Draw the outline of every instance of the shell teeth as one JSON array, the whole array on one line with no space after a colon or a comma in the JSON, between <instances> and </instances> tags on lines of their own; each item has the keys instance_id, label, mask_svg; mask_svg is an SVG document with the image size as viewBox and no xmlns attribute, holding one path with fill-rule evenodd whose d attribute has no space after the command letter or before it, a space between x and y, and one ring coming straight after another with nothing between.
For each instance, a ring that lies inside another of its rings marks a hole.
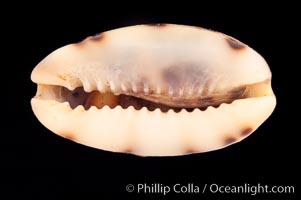
<instances>
[{"instance_id":1,"label":"shell teeth","mask_svg":"<svg viewBox=\"0 0 301 200\"><path fill-rule=\"evenodd\" d=\"M67 111L72 111L75 109L72 109L69 102L64 102L56 104L64 108L66 108L69 110ZM57 103L56 101L55 103Z\"/></svg>"},{"instance_id":2,"label":"shell teeth","mask_svg":"<svg viewBox=\"0 0 301 200\"><path fill-rule=\"evenodd\" d=\"M105 91L104 90L104 87L102 82L101 81L97 81L97 90L101 92Z\"/></svg>"},{"instance_id":3,"label":"shell teeth","mask_svg":"<svg viewBox=\"0 0 301 200\"><path fill-rule=\"evenodd\" d=\"M135 106L130 105L130 106L126 108L126 110L133 111L137 110L133 107Z\"/></svg>"},{"instance_id":4,"label":"shell teeth","mask_svg":"<svg viewBox=\"0 0 301 200\"><path fill-rule=\"evenodd\" d=\"M181 109L179 113L182 114L188 114L189 112L185 109Z\"/></svg>"},{"instance_id":5,"label":"shell teeth","mask_svg":"<svg viewBox=\"0 0 301 200\"><path fill-rule=\"evenodd\" d=\"M127 91L127 87L123 84L125 83L121 83L121 87L122 91L126 92Z\"/></svg>"},{"instance_id":6,"label":"shell teeth","mask_svg":"<svg viewBox=\"0 0 301 200\"><path fill-rule=\"evenodd\" d=\"M207 80L206 79L204 80L203 81L199 86L199 89L197 93L198 96L201 96L203 92L204 88L204 87L206 84Z\"/></svg>"},{"instance_id":7,"label":"shell teeth","mask_svg":"<svg viewBox=\"0 0 301 200\"><path fill-rule=\"evenodd\" d=\"M197 108L193 109L194 110L190 113L194 113L192 114L197 113L203 112L203 111Z\"/></svg>"},{"instance_id":8,"label":"shell teeth","mask_svg":"<svg viewBox=\"0 0 301 200\"><path fill-rule=\"evenodd\" d=\"M148 94L149 92L149 88L147 83L142 84L144 85L143 89L145 94Z\"/></svg>"},{"instance_id":9,"label":"shell teeth","mask_svg":"<svg viewBox=\"0 0 301 200\"><path fill-rule=\"evenodd\" d=\"M145 107L143 107L139 110L142 112L148 112L148 109Z\"/></svg>"},{"instance_id":10,"label":"shell teeth","mask_svg":"<svg viewBox=\"0 0 301 200\"><path fill-rule=\"evenodd\" d=\"M168 92L169 96L172 96L174 92L173 88L171 87L169 87Z\"/></svg>"},{"instance_id":11,"label":"shell teeth","mask_svg":"<svg viewBox=\"0 0 301 200\"><path fill-rule=\"evenodd\" d=\"M119 105L118 105L113 108L113 109L118 111L122 111L124 109ZM110 106L109 109L111 109Z\"/></svg>"},{"instance_id":12,"label":"shell teeth","mask_svg":"<svg viewBox=\"0 0 301 200\"><path fill-rule=\"evenodd\" d=\"M183 88L180 88L179 93L179 97L183 96L184 90Z\"/></svg>"},{"instance_id":13,"label":"shell teeth","mask_svg":"<svg viewBox=\"0 0 301 200\"><path fill-rule=\"evenodd\" d=\"M93 105L89 107L86 111L94 110L95 111L99 109L95 106Z\"/></svg>"},{"instance_id":14,"label":"shell teeth","mask_svg":"<svg viewBox=\"0 0 301 200\"><path fill-rule=\"evenodd\" d=\"M137 88L135 84L133 83L131 85L132 87L132 91L136 93L137 92Z\"/></svg>"},{"instance_id":15,"label":"shell teeth","mask_svg":"<svg viewBox=\"0 0 301 200\"><path fill-rule=\"evenodd\" d=\"M116 89L116 87L113 81L111 81L113 80L109 81L109 86L112 92L114 92Z\"/></svg>"},{"instance_id":16,"label":"shell teeth","mask_svg":"<svg viewBox=\"0 0 301 200\"><path fill-rule=\"evenodd\" d=\"M83 105L78 105L77 107L72 110L75 111L82 111L80 112L85 111L85 109Z\"/></svg>"},{"instance_id":17,"label":"shell teeth","mask_svg":"<svg viewBox=\"0 0 301 200\"><path fill-rule=\"evenodd\" d=\"M200 86L198 91L197 94L199 96L201 96L203 92L203 87Z\"/></svg>"},{"instance_id":18,"label":"shell teeth","mask_svg":"<svg viewBox=\"0 0 301 200\"><path fill-rule=\"evenodd\" d=\"M93 91L93 87L91 83L90 85L90 82L86 80L81 81L83 82L83 88L85 92L89 92Z\"/></svg>"},{"instance_id":19,"label":"shell teeth","mask_svg":"<svg viewBox=\"0 0 301 200\"><path fill-rule=\"evenodd\" d=\"M156 90L157 94L160 94L161 92L161 87L159 86L157 86Z\"/></svg>"},{"instance_id":20,"label":"shell teeth","mask_svg":"<svg viewBox=\"0 0 301 200\"><path fill-rule=\"evenodd\" d=\"M112 109L107 105L104 106L100 109L106 111L108 111ZM93 107L94 107L94 106L93 105Z\"/></svg>"},{"instance_id":21,"label":"shell teeth","mask_svg":"<svg viewBox=\"0 0 301 200\"><path fill-rule=\"evenodd\" d=\"M208 92L209 94L213 92L214 90L214 85L216 84L213 83L209 85L211 86L209 87L208 88Z\"/></svg>"},{"instance_id":22,"label":"shell teeth","mask_svg":"<svg viewBox=\"0 0 301 200\"><path fill-rule=\"evenodd\" d=\"M172 109L169 109L166 113L169 115L177 113Z\"/></svg>"},{"instance_id":23,"label":"shell teeth","mask_svg":"<svg viewBox=\"0 0 301 200\"><path fill-rule=\"evenodd\" d=\"M189 87L188 94L190 96L192 96L194 91L194 87L192 86L193 87Z\"/></svg>"},{"instance_id":24,"label":"shell teeth","mask_svg":"<svg viewBox=\"0 0 301 200\"><path fill-rule=\"evenodd\" d=\"M76 89L76 87L75 87L71 84L69 84L66 86L68 90L72 91Z\"/></svg>"}]
</instances>

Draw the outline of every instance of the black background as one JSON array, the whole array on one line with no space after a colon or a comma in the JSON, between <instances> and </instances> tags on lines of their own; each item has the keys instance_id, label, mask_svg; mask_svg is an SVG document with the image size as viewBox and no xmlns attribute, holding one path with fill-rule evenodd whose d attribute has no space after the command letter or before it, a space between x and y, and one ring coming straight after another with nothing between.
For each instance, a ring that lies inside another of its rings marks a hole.
<instances>
[{"instance_id":1,"label":"black background","mask_svg":"<svg viewBox=\"0 0 301 200\"><path fill-rule=\"evenodd\" d=\"M257 8L248 13L242 9L233 9L232 16L213 10L208 14L202 13L207 8L198 8L186 11L188 15L179 9L169 13L165 10L155 9L147 12L139 9L122 13L113 8L102 7L98 13L85 8L76 10L68 9L54 9L47 12L41 8L34 10L31 17L29 11L15 12L16 20L7 16L7 27L3 33L8 35L1 38L10 45L6 48L8 63L2 66L8 73L3 73L6 86L4 90L8 96L4 98L3 110L6 115L3 125L2 133L5 137L1 140L2 158L1 168L5 169L2 180L5 186L3 190L8 191L11 195L20 194L26 196L43 198L47 196L52 198L81 196L90 199L102 199L104 195L126 198L143 198L151 195L145 195L126 192L125 188L126 184L149 183L161 183L167 185L193 183L197 185L216 183L226 185L256 184L283 185L292 185L296 186L300 167L296 162L301 159L297 152L297 135L300 129L296 129L298 120L291 113L297 112L298 104L294 98L295 91L293 87L298 86L294 76L291 45L294 46L292 36L294 25L289 24L294 18L293 14L284 16L278 11L271 11L261 10ZM273 76L272 82L274 91L277 97L277 106L273 114L251 136L239 143L224 149L207 153L179 157L145 158L129 155L102 151L80 145L64 139L52 133L39 123L31 110L30 99L35 95L36 85L30 81L30 73L37 63L54 50L66 44L77 42L90 35L119 27L145 23L171 23L198 26L219 31L232 36L244 42L260 53L269 63ZM204 199L210 194L184 194L176 197ZM295 196L287 194L267 195L272 198L289 199ZM253 199L260 199L267 196L259 195ZM221 194L216 194L211 197L222 198ZM231 197L240 195L225 195ZM156 195L158 199L163 195ZM243 195L247 197L254 198L249 195ZM102 12L107 9L107 14Z\"/></svg>"}]
</instances>

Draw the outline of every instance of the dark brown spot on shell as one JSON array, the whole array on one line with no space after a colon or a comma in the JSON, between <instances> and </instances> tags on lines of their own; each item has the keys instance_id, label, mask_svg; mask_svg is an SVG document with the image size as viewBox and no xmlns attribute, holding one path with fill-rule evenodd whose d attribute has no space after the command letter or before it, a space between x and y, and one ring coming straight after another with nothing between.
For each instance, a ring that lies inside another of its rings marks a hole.
<instances>
[{"instance_id":1,"label":"dark brown spot on shell","mask_svg":"<svg viewBox=\"0 0 301 200\"><path fill-rule=\"evenodd\" d=\"M184 151L184 155L188 155L193 154L201 152L194 149L188 148L190 149L188 149Z\"/></svg>"},{"instance_id":2,"label":"dark brown spot on shell","mask_svg":"<svg viewBox=\"0 0 301 200\"><path fill-rule=\"evenodd\" d=\"M252 133L253 129L249 127L248 127L244 129L243 130L241 133L242 136L246 136Z\"/></svg>"},{"instance_id":3,"label":"dark brown spot on shell","mask_svg":"<svg viewBox=\"0 0 301 200\"><path fill-rule=\"evenodd\" d=\"M154 23L152 24L145 24L148 26L161 27L165 27L168 25L164 23Z\"/></svg>"},{"instance_id":4,"label":"dark brown spot on shell","mask_svg":"<svg viewBox=\"0 0 301 200\"><path fill-rule=\"evenodd\" d=\"M70 140L75 141L75 139L74 134L70 133L61 133L61 135L65 138Z\"/></svg>"},{"instance_id":5,"label":"dark brown spot on shell","mask_svg":"<svg viewBox=\"0 0 301 200\"><path fill-rule=\"evenodd\" d=\"M104 33L99 33L97 34L96 34L90 37L90 39L94 41L98 41L103 40L104 36Z\"/></svg>"},{"instance_id":6,"label":"dark brown spot on shell","mask_svg":"<svg viewBox=\"0 0 301 200\"><path fill-rule=\"evenodd\" d=\"M226 40L230 47L236 50L239 50L244 48L245 46L246 45L237 40L230 37L229 37L227 38L226 39Z\"/></svg>"},{"instance_id":7,"label":"dark brown spot on shell","mask_svg":"<svg viewBox=\"0 0 301 200\"><path fill-rule=\"evenodd\" d=\"M229 145L235 142L236 140L237 139L233 137L229 137L225 139L225 145Z\"/></svg>"},{"instance_id":8,"label":"dark brown spot on shell","mask_svg":"<svg viewBox=\"0 0 301 200\"><path fill-rule=\"evenodd\" d=\"M127 148L123 150L123 152L129 154L133 154L133 149L131 148Z\"/></svg>"},{"instance_id":9,"label":"dark brown spot on shell","mask_svg":"<svg viewBox=\"0 0 301 200\"><path fill-rule=\"evenodd\" d=\"M85 39L77 43L74 44L79 46L79 47L83 45L90 40L97 42L98 42L104 39L104 33L98 33L100 34L96 34L92 36L88 37Z\"/></svg>"}]
</instances>

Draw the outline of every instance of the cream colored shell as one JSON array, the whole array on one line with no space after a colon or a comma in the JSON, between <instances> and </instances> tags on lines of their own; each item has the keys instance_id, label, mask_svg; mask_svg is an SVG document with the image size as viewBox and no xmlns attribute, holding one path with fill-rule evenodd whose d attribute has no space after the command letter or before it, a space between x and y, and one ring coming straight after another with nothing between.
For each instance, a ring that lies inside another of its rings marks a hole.
<instances>
[{"instance_id":1,"label":"cream colored shell","mask_svg":"<svg viewBox=\"0 0 301 200\"><path fill-rule=\"evenodd\" d=\"M127 27L106 32L96 36L90 37L80 43L67 45L55 51L42 60L33 71L31 77L34 82L38 84L38 92L31 102L33 111L42 124L55 133L79 143L100 149L116 152L125 152L143 156L171 156L216 150L237 142L245 138L267 119L274 109L276 104L276 99L270 86L271 74L268 66L262 57L246 45L226 35L200 28L173 24L155 26L143 25ZM82 105L72 109L68 103L64 101L56 90L46 89L47 85L61 86L73 90L78 87L83 87L85 91L89 92L97 90L101 92L111 92L115 94L125 94L145 98L152 101L174 104L173 100L181 99L187 103L205 94L215 94L243 85L250 85L267 81L267 86L259 90L254 97L238 99L230 103L224 103L216 108L211 106L203 111L197 108L190 112L183 109L180 113L169 110L166 114L158 109L150 111L145 108L137 110L132 107L124 109L119 106L112 108L106 106L100 109L93 106L86 111ZM172 73L175 80L165 79L162 73Z\"/></svg>"}]
</instances>

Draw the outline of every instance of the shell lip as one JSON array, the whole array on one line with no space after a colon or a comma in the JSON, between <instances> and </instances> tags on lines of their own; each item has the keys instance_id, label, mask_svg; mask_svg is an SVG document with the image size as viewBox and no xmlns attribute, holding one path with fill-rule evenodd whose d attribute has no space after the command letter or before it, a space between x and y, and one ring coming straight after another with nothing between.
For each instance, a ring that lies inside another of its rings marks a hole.
<instances>
[{"instance_id":1,"label":"shell lip","mask_svg":"<svg viewBox=\"0 0 301 200\"><path fill-rule=\"evenodd\" d=\"M89 74L90 71L96 71L95 66L99 67L100 58L105 59L111 53L105 54L94 53L107 50L107 42L114 45L109 47L113 49L121 46L117 46L114 42L116 40L118 44L125 41L116 37L121 33L127 33L123 38L126 38L127 45L129 39L132 42L138 41L136 37L132 37L130 33L135 29L131 28L108 31L98 37L89 37L84 45L79 46L74 44L68 45L56 50L39 63L33 71L30 78L39 85L43 84L48 85L55 85L64 87L70 90L75 90L79 87L83 87L86 92L90 92L101 89L104 93L108 91L117 94L119 93L137 97L149 101L175 107L185 107L193 108L198 107L205 108L209 106L218 106L222 103L231 103L234 99L258 96L263 96L256 91L262 91L261 89L255 91L244 88L250 86L240 85L249 82L263 80L260 78L269 76L271 74L265 71L262 76L258 76L255 81L252 77L249 81L243 81L246 73L243 73L244 78L237 78L239 81L232 84L232 81L227 81L231 84L224 84L228 91L220 95L204 95L202 94L214 89L217 83L213 84L207 83L207 73L198 73L206 69L198 70L190 66L206 65L206 59L199 62L189 57L189 54L182 56L185 57L183 67L172 66L165 67L163 63L158 73L162 75L161 79L159 80L160 94L153 94L157 88L153 88L146 80L146 84L137 86L132 92L125 93L121 91L119 82L114 80L118 75L114 74L115 68L111 72L108 68L113 64L109 62L104 62L101 66L106 69L100 70L98 74ZM224 43L228 42L230 46L235 49L241 49L243 44L236 40L228 36L221 34L216 35L207 31L203 31L199 32L193 28L184 26L179 29L178 25L156 24L154 28L149 25L144 25L151 28L135 27L141 30L141 38L137 35L138 39L148 40L150 33L154 34L155 38L159 38L159 42L166 39L165 33L171 33L168 31L177 31L182 34L187 34L193 38L197 35L204 34L204 44L207 45L207 38L212 42L223 42L218 44L221 46L225 45L225 52L232 56L237 55ZM203 86L199 83L192 87L199 88L200 97L194 97L194 94L187 97L185 93L187 93L185 89L181 91L179 88L184 85L181 74L195 75L202 80L206 80ZM177 33L174 41L167 38L167 46L171 42L175 42L179 46L194 44L193 42L181 39ZM102 76L103 73L107 73L105 77L99 78L100 86L95 83L95 76ZM266 64L261 58L256 59L256 64L265 66ZM124 56L124 53L120 54L114 50L112 54L114 54L113 58L118 55ZM173 62L179 61L175 55L173 52L172 56ZM155 43L155 47L161 46L156 40L150 44ZM258 56L251 51L248 51L251 56ZM221 74L225 72L223 67L217 67L221 70ZM210 55L215 56L214 52L208 51ZM238 85L242 88L230 88ZM214 93L222 93L221 89ZM128 69L123 64L119 64L124 68ZM136 76L131 74L126 77ZM178 95L181 93L181 97L175 97ZM156 62L151 65L157 66ZM167 27L171 27L166 29L160 27ZM211 74L215 75L214 72L208 73ZM166 88L162 89L162 84ZM170 54L165 50L164 53ZM191 61L187 64L186 60ZM165 29L167 32L161 32ZM149 77L145 79L150 79L153 77ZM214 40L210 39L214 36ZM102 42L106 42L104 46ZM132 62L136 63L136 59ZM218 84L223 85L224 82ZM179 83L173 84L180 81L180 86ZM123 90L127 90L126 86ZM123 44L122 46L129 47ZM137 49L134 49L135 54ZM121 67L116 69L121 70ZM238 68L239 73L241 68ZM175 70L177 72L170 72ZM122 56L120 59L124 59ZM141 93L141 87L143 91ZM130 80L134 82L131 78Z\"/></svg>"},{"instance_id":2,"label":"shell lip","mask_svg":"<svg viewBox=\"0 0 301 200\"><path fill-rule=\"evenodd\" d=\"M123 109L119 106L113 109L106 107L100 110L94 107L89 109L85 115L80 114L84 111L83 107L78 107L73 110L68 106L68 103L51 102L52 100L43 101L40 99L33 98L31 102L34 111L38 116L40 121L45 125L48 123L49 115L45 113L45 109L51 112L56 112L58 111L70 120L70 118L75 117L79 120L85 118L87 115L101 117L101 119L106 119L109 113L115 116L120 116L119 121L122 122L125 115L131 115L139 118L143 116L147 117L150 121L159 117L168 121L171 119L178 119L179 121L191 119L190 117L195 117L202 119L212 115L217 116L226 112L226 115L233 114L233 119L231 116L225 119L232 121L231 125L227 125L227 131L221 135L220 140L215 144L218 146L211 146L207 148L201 145L193 146L202 140L193 140L189 146L184 145L179 147L176 151L163 151L164 147L163 144L162 151L155 149L149 149L146 151L141 151L141 149L131 145L130 153L139 156L147 157L170 156L180 156L185 155L188 153L200 153L218 150L238 142L247 137L258 128L259 125L265 120L275 107L276 102L274 96L268 96L264 97L260 97L251 99L239 100L236 101L231 104L223 104L220 106L220 110L210 107L208 111L204 112L195 109L191 114L184 111L175 114L173 111L163 114L157 110L154 112L150 112L145 108L140 111L135 110L132 106L130 109ZM121 149L112 149L107 147L90 144L81 140L82 139L73 133L70 138L74 141L88 146L112 152L123 152L128 149L129 145ZM236 120L240 120L242 118L245 123L240 123L238 132L232 135L231 129L232 125L236 127ZM246 109L250 113L246 116L238 110L243 107L249 107ZM50 127L52 131L60 135L65 132L63 127L63 131ZM259 113L250 107L255 106L256 110L264 111ZM199 121L195 123L200 123L206 125L206 122ZM168 141L163 140L164 144L169 145ZM89 124L83 125L85 128L89 127ZM196 132L197 135L204 134L201 132ZM101 140L98 139L98 143L102 144ZM66 132L70 135L70 130ZM47 120L43 117L48 116ZM259 114L259 118L255 117ZM43 110L39 109L43 107ZM125 126L129 127L131 126L125 125Z\"/></svg>"}]
</instances>

